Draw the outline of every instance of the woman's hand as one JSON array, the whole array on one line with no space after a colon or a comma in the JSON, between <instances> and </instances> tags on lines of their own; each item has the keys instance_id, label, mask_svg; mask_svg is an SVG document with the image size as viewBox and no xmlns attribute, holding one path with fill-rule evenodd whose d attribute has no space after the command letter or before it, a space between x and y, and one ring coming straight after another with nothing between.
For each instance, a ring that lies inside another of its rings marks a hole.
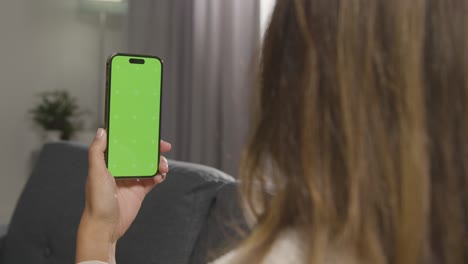
<instances>
[{"instance_id":1,"label":"woman's hand","mask_svg":"<svg viewBox=\"0 0 468 264\"><path fill-rule=\"evenodd\" d=\"M128 229L135 218L146 195L155 186L163 181L168 171L168 167L167 160L161 156L160 159L159 174L155 177L148 179L137 179L115 180L106 167L104 153L107 147L106 136L106 131L103 129L99 129L95 139L89 149L89 168L87 181L86 185L85 206L78 231L76 258L77 262L89 260L98 260L110 263L115 263L115 245L117 241ZM162 153L170 151L171 146L168 142L161 141L160 149Z\"/></svg>"}]
</instances>

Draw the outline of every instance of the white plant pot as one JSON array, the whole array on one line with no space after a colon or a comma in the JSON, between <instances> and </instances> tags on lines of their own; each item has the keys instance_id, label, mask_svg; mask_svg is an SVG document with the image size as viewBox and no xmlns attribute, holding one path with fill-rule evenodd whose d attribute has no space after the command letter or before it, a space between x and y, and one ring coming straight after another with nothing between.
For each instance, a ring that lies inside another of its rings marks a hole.
<instances>
[{"instance_id":1,"label":"white plant pot","mask_svg":"<svg viewBox=\"0 0 468 264\"><path fill-rule=\"evenodd\" d=\"M61 140L61 136L62 132L59 130L46 130L44 133L44 138L43 136L44 143L46 143L57 142Z\"/></svg>"}]
</instances>

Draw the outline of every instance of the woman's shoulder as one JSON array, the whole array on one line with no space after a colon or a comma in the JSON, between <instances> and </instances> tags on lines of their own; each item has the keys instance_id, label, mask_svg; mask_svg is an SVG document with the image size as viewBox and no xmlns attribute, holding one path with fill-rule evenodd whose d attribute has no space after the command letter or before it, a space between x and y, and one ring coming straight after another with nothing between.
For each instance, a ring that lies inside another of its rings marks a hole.
<instances>
[{"instance_id":1,"label":"woman's shoulder","mask_svg":"<svg viewBox=\"0 0 468 264\"><path fill-rule=\"evenodd\" d=\"M280 233L262 262L262 264L299 264L308 263L307 259L309 254L312 249L304 239L305 233L295 229L289 229ZM328 264L334 264L338 263L343 264L354 264L359 263L351 252L344 247L340 247L323 245L323 248L317 256L317 263ZM241 263L238 259L242 256L238 250L234 250L211 264L228 264Z\"/></svg>"},{"instance_id":2,"label":"woman's shoulder","mask_svg":"<svg viewBox=\"0 0 468 264\"><path fill-rule=\"evenodd\" d=\"M306 263L306 249L298 231L296 230L290 229L282 232L280 234L273 244L271 249L266 256L263 261L263 263L274 264L291 264ZM212 263L213 264L228 264L239 263L237 260L239 259L241 254L236 249Z\"/></svg>"}]
</instances>

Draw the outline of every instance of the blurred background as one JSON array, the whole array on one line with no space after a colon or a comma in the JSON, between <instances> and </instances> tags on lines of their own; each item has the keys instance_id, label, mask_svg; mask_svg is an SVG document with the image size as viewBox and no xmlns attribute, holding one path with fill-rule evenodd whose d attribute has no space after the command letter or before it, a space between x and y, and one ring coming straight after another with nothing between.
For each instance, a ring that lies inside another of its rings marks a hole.
<instances>
[{"instance_id":1,"label":"blurred background","mask_svg":"<svg viewBox=\"0 0 468 264\"><path fill-rule=\"evenodd\" d=\"M46 143L63 140L86 144L90 143L97 128L104 126L105 62L108 56L117 52L157 55L165 61L164 67L162 137L174 145L169 158L211 165L236 177L240 153L247 129L249 100L255 74L255 64L263 34L274 4L273 0L24 0L1 0L0 5L0 188L0 225L7 225L24 184L28 178L41 147Z\"/></svg>"}]
</instances>

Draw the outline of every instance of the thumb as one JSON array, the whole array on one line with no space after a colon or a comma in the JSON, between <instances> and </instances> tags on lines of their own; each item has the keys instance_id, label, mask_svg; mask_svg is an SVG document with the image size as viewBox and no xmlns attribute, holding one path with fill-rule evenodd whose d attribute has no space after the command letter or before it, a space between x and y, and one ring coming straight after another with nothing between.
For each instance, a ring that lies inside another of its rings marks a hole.
<instances>
[{"instance_id":1,"label":"thumb","mask_svg":"<svg viewBox=\"0 0 468 264\"><path fill-rule=\"evenodd\" d=\"M89 150L88 157L89 167L90 171L97 170L102 171L100 170L106 169L105 156L104 154L107 147L107 138L105 129L99 128L96 133L96 136L92 144L90 145Z\"/></svg>"}]
</instances>

